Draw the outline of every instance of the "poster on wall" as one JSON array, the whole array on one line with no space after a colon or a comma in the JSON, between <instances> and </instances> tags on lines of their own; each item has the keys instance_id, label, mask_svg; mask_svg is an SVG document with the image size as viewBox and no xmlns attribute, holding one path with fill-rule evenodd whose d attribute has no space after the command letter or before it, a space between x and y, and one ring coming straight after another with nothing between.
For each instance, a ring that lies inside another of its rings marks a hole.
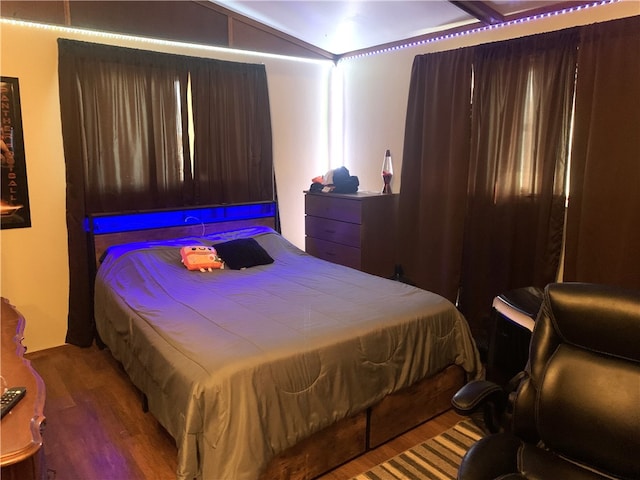
<instances>
[{"instance_id":1,"label":"poster on wall","mask_svg":"<svg viewBox=\"0 0 640 480\"><path fill-rule=\"evenodd\" d=\"M26 227L31 227L26 165L22 125L19 86L17 78L2 76L0 80L0 108L1 122L0 141L1 159L0 192L0 228L4 229Z\"/></svg>"}]
</instances>

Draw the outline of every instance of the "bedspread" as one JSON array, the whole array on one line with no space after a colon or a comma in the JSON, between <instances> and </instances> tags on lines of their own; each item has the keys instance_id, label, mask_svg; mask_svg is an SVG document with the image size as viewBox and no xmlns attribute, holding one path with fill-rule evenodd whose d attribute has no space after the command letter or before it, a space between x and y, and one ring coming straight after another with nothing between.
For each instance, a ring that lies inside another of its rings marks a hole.
<instances>
[{"instance_id":1,"label":"bedspread","mask_svg":"<svg viewBox=\"0 0 640 480\"><path fill-rule=\"evenodd\" d=\"M271 229L259 228L173 242L113 248L99 268L95 288L95 316L98 333L135 383L148 397L149 409L175 439L179 450L177 478L255 480L274 456L313 433L373 405L387 395L456 363L473 376L480 370L480 360L466 321L451 303L436 294L310 257ZM253 236L275 261L271 264L239 270L189 271L180 263L179 246L196 243L210 245L233 238Z\"/></svg>"}]
</instances>

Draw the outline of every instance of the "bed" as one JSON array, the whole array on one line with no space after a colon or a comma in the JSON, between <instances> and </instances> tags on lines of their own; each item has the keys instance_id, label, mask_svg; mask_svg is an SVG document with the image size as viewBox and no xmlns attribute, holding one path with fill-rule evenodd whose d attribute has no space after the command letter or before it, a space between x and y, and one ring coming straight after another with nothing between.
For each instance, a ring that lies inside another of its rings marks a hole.
<instances>
[{"instance_id":1,"label":"bed","mask_svg":"<svg viewBox=\"0 0 640 480\"><path fill-rule=\"evenodd\" d=\"M287 241L269 221L244 218L240 221L204 223L191 226L184 237L174 230L161 239L157 233L166 229L93 235L97 257L103 257L95 279L95 318L98 335L146 398L149 410L175 439L179 451L177 478L252 480L263 478L311 478L447 409L451 395L464 381L481 375L480 359L466 322L451 303L436 294L314 258ZM232 246L232 255L245 256L248 243L268 258L241 269L188 270L181 262L181 247Z\"/></svg>"}]
</instances>

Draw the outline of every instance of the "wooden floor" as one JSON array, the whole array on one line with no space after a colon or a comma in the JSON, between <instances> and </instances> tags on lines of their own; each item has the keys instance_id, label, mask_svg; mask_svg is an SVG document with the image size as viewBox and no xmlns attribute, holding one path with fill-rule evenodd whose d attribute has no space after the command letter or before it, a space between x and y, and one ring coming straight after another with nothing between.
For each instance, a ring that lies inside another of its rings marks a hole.
<instances>
[{"instance_id":1,"label":"wooden floor","mask_svg":"<svg viewBox=\"0 0 640 480\"><path fill-rule=\"evenodd\" d=\"M131 383L120 364L114 360L108 350L100 350L96 347L85 348L66 345L25 355L45 381L47 391L45 408L46 428L44 435L44 446L49 478L59 480L99 480L174 479L177 462L177 449L173 440L151 414L142 412L141 395ZM348 479L445 430L463 418L450 411L321 477L322 480Z\"/></svg>"}]
</instances>

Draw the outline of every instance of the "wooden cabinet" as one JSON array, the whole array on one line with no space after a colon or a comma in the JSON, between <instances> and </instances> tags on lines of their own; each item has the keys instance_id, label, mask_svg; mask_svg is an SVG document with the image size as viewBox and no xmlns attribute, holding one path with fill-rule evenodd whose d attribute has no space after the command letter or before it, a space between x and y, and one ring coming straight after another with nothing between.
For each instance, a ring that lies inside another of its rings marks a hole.
<instances>
[{"instance_id":1,"label":"wooden cabinet","mask_svg":"<svg viewBox=\"0 0 640 480\"><path fill-rule=\"evenodd\" d=\"M315 193L305 192L305 246L306 252L316 257L387 278L393 276L396 260L396 215L397 195L360 192L352 194Z\"/></svg>"},{"instance_id":2,"label":"wooden cabinet","mask_svg":"<svg viewBox=\"0 0 640 480\"><path fill-rule=\"evenodd\" d=\"M3 480L19 480L46 479L46 470L42 445L42 432L45 420L43 412L45 399L45 387L41 378L24 357L25 348L22 343L25 321L21 314L4 298L0 299L2 323L1 338L1 373L8 387L23 386L28 390L23 399L1 419L0 432L2 439L0 450L0 475Z\"/></svg>"}]
</instances>

